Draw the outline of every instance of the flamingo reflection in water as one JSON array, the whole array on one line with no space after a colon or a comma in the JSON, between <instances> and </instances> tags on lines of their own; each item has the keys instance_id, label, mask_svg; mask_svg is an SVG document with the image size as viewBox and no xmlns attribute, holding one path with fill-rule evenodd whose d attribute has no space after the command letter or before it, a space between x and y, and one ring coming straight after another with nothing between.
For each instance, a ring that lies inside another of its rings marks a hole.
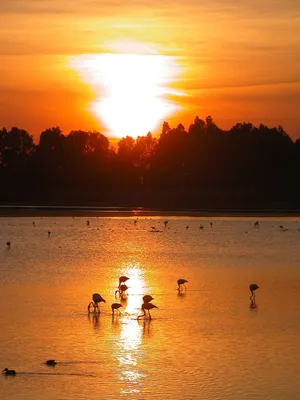
<instances>
[{"instance_id":1,"label":"flamingo reflection in water","mask_svg":"<svg viewBox=\"0 0 300 400\"><path fill-rule=\"evenodd\" d=\"M103 302L105 303L106 302L99 293L94 293L92 297L92 299L93 301L89 303L88 307L88 311L90 314L92 306L93 308L93 312L97 312L100 313L100 309L99 308L98 303Z\"/></svg>"}]
</instances>

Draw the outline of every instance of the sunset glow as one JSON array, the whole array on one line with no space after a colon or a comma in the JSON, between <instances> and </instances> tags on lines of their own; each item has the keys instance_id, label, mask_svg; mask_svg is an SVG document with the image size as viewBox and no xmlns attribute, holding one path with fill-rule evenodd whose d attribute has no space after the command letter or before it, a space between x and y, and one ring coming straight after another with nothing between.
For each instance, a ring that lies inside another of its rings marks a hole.
<instances>
[{"instance_id":1,"label":"sunset glow","mask_svg":"<svg viewBox=\"0 0 300 400\"><path fill-rule=\"evenodd\" d=\"M169 95L178 96L183 94L171 89L171 85L180 72L177 60L173 57L149 54L110 54L86 55L70 58L70 66L78 71L83 81L91 85L96 94L94 101L90 105L90 110L109 131L110 136L121 137L128 135L134 138L146 134L154 129L166 118L180 109L179 105L169 99Z\"/></svg>"}]
</instances>

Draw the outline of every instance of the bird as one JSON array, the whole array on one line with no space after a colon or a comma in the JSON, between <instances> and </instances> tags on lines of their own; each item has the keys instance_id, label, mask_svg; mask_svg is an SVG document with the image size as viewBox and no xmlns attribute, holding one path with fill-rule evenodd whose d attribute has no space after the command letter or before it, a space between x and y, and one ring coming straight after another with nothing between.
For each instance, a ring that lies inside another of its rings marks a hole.
<instances>
[{"instance_id":1,"label":"bird","mask_svg":"<svg viewBox=\"0 0 300 400\"><path fill-rule=\"evenodd\" d=\"M259 228L259 221L256 221L254 224L255 229L256 228Z\"/></svg>"},{"instance_id":2,"label":"bird","mask_svg":"<svg viewBox=\"0 0 300 400\"><path fill-rule=\"evenodd\" d=\"M121 284L126 282L126 281L130 279L129 277L124 276L120 276L119 279L119 284L118 288L120 288Z\"/></svg>"},{"instance_id":3,"label":"bird","mask_svg":"<svg viewBox=\"0 0 300 400\"><path fill-rule=\"evenodd\" d=\"M189 225L187 225L186 228L187 231L189 229Z\"/></svg>"},{"instance_id":4,"label":"bird","mask_svg":"<svg viewBox=\"0 0 300 400\"><path fill-rule=\"evenodd\" d=\"M51 360L48 360L44 363L49 366L54 366L58 363L53 359L49 359Z\"/></svg>"},{"instance_id":5,"label":"bird","mask_svg":"<svg viewBox=\"0 0 300 400\"><path fill-rule=\"evenodd\" d=\"M260 287L256 284L250 284L249 287L249 289L251 293L250 299L253 299L251 298L255 299L255 291Z\"/></svg>"},{"instance_id":6,"label":"bird","mask_svg":"<svg viewBox=\"0 0 300 400\"><path fill-rule=\"evenodd\" d=\"M6 242L7 247L9 250L11 246L11 242L9 240L8 242Z\"/></svg>"},{"instance_id":7,"label":"bird","mask_svg":"<svg viewBox=\"0 0 300 400\"><path fill-rule=\"evenodd\" d=\"M166 219L164 222L164 226L166 227L168 225L168 221Z\"/></svg>"},{"instance_id":8,"label":"bird","mask_svg":"<svg viewBox=\"0 0 300 400\"><path fill-rule=\"evenodd\" d=\"M151 303L143 303L141 307L141 309L143 312L143 314L137 317L139 318L136 319L140 319L141 317L145 317L146 315L146 309L148 312L150 321L152 318L150 312L150 310L154 308L158 308L158 307Z\"/></svg>"},{"instance_id":9,"label":"bird","mask_svg":"<svg viewBox=\"0 0 300 400\"><path fill-rule=\"evenodd\" d=\"M203 230L203 225L200 225L199 228L201 230Z\"/></svg>"},{"instance_id":10,"label":"bird","mask_svg":"<svg viewBox=\"0 0 300 400\"><path fill-rule=\"evenodd\" d=\"M150 303L154 298L150 295L144 295L143 297L143 301L144 305L146 303Z\"/></svg>"},{"instance_id":11,"label":"bird","mask_svg":"<svg viewBox=\"0 0 300 400\"><path fill-rule=\"evenodd\" d=\"M50 237L51 233L51 231L48 231L48 237Z\"/></svg>"},{"instance_id":12,"label":"bird","mask_svg":"<svg viewBox=\"0 0 300 400\"><path fill-rule=\"evenodd\" d=\"M90 226L90 221L88 221L90 220L86 221L87 226Z\"/></svg>"},{"instance_id":13,"label":"bird","mask_svg":"<svg viewBox=\"0 0 300 400\"><path fill-rule=\"evenodd\" d=\"M185 283L189 281L186 280L184 279L178 279L177 284L178 282L178 289L176 290L182 290L180 289L184 286L186 289Z\"/></svg>"},{"instance_id":14,"label":"bird","mask_svg":"<svg viewBox=\"0 0 300 400\"><path fill-rule=\"evenodd\" d=\"M16 375L16 371L14 370L10 370L7 368L5 368L2 373L6 375Z\"/></svg>"},{"instance_id":15,"label":"bird","mask_svg":"<svg viewBox=\"0 0 300 400\"><path fill-rule=\"evenodd\" d=\"M121 305L123 304L117 303L112 303L111 307L112 311L113 316L114 315L114 311L117 310L119 313L120 315L121 313L119 309L119 308L124 306Z\"/></svg>"},{"instance_id":16,"label":"bird","mask_svg":"<svg viewBox=\"0 0 300 400\"><path fill-rule=\"evenodd\" d=\"M88 312L90 312L90 308L92 307L94 308L94 312L98 311L98 313L100 313L100 309L99 308L98 303L103 302L105 303L106 302L99 293L94 293L92 297L92 299L93 301L89 303L88 308Z\"/></svg>"},{"instance_id":17,"label":"bird","mask_svg":"<svg viewBox=\"0 0 300 400\"><path fill-rule=\"evenodd\" d=\"M123 296L126 295L126 290L127 292L128 286L125 284L121 284L115 292L115 296L116 296L118 292L121 297L123 294Z\"/></svg>"}]
</instances>

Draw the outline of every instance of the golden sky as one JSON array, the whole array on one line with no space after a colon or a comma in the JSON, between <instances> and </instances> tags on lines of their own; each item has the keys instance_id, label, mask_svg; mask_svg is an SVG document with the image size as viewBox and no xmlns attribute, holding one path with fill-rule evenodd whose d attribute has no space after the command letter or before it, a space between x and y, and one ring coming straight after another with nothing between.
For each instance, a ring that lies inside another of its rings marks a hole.
<instances>
[{"instance_id":1,"label":"golden sky","mask_svg":"<svg viewBox=\"0 0 300 400\"><path fill-rule=\"evenodd\" d=\"M2 0L0 27L0 126L17 126L27 130L37 138L43 129L59 125L66 134L73 129L98 130L107 135L126 136L133 115L128 110L138 107L139 120L131 123L137 129L141 126L140 135L146 134L147 125L146 116L153 119L149 129L159 129L164 119L174 126L181 122L188 128L197 114L204 119L209 113L221 128L227 129L237 122L265 123L270 126L281 124L294 139L300 136L300 0L188 0L182 1L154 0L28 0Z\"/></svg>"}]
</instances>

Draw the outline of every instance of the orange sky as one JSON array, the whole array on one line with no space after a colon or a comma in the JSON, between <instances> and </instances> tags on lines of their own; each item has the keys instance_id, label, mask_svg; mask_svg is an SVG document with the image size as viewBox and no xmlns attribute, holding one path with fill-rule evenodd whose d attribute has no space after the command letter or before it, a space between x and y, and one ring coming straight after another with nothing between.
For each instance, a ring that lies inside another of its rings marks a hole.
<instances>
[{"instance_id":1,"label":"orange sky","mask_svg":"<svg viewBox=\"0 0 300 400\"><path fill-rule=\"evenodd\" d=\"M197 114L204 119L209 113L221 128L228 128L240 121L261 122L271 126L281 124L294 139L300 136L300 0L253 0L245 2L238 0L188 0L184 1L126 0L1 0L0 69L0 126L17 126L27 130L37 138L43 129L59 125L66 134L73 129L97 129L109 137L112 130L99 111L91 112L97 101L104 106L106 98L110 108L110 117L131 118L127 111L122 116L120 102L126 103L130 111L130 101L144 93L141 83L151 79L152 67L148 70L143 67L145 75L139 76L140 83L130 81L137 75L133 68L129 68L132 76L124 75L124 81L128 80L125 90L129 93L128 102L123 95L116 100L108 101L112 89L105 81L108 69L103 72L101 55L116 54L137 54L147 60L154 56L166 63L172 62L178 70L168 76L163 76L151 96L156 99L162 99L171 106L169 112L162 116L157 112L154 123L158 130L164 120L168 120L173 127L181 121L187 128ZM82 67L74 68L72 61L85 59L98 60L83 74ZM149 109L151 103L142 96L139 100L132 103L132 109L137 103L141 108L140 119L145 119L141 111ZM131 133L123 131L115 133L121 137ZM96 74L97 83L91 81L91 75ZM124 58L115 58L119 64ZM115 74L110 79L115 82ZM141 130L140 135L148 133Z\"/></svg>"}]
</instances>

